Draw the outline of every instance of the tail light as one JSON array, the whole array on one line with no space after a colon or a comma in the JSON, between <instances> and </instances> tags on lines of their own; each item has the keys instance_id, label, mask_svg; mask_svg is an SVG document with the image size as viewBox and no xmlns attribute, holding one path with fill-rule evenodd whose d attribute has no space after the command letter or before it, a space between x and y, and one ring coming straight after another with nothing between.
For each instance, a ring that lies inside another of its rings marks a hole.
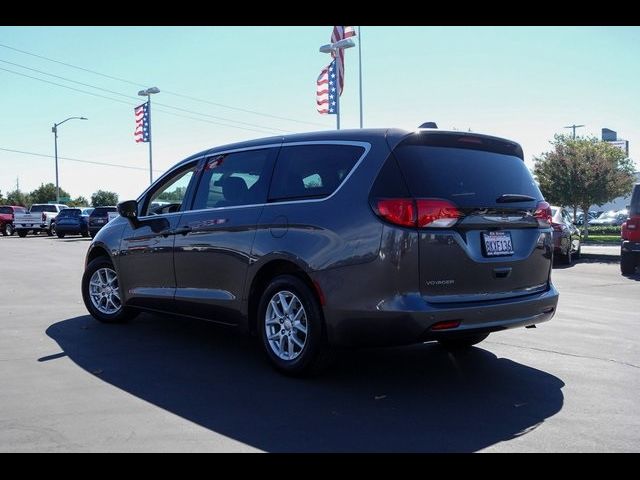
<instances>
[{"instance_id":1,"label":"tail light","mask_svg":"<svg viewBox=\"0 0 640 480\"><path fill-rule=\"evenodd\" d=\"M628 219L621 225L621 236L623 240L640 240L640 218L638 217Z\"/></svg>"},{"instance_id":2,"label":"tail light","mask_svg":"<svg viewBox=\"0 0 640 480\"><path fill-rule=\"evenodd\" d=\"M42 211L41 218L42 222L46 222L46 214L43 212Z\"/></svg>"},{"instance_id":3,"label":"tail light","mask_svg":"<svg viewBox=\"0 0 640 480\"><path fill-rule=\"evenodd\" d=\"M540 201L538 204L534 213L534 216L538 221L539 226L546 228L552 223L552 214L550 205L545 201Z\"/></svg>"},{"instance_id":4,"label":"tail light","mask_svg":"<svg viewBox=\"0 0 640 480\"><path fill-rule=\"evenodd\" d=\"M447 228L453 226L461 216L461 213L455 205L447 200L439 199L392 198L390 199L380 199L376 201L376 213L385 220L396 225L408 227L431 228Z\"/></svg>"}]
</instances>

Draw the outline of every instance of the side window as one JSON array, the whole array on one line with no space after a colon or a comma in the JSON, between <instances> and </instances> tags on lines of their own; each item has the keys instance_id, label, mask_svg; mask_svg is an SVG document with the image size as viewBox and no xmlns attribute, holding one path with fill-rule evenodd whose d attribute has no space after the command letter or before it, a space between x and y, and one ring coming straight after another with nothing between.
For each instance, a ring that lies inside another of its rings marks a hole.
<instances>
[{"instance_id":1,"label":"side window","mask_svg":"<svg viewBox=\"0 0 640 480\"><path fill-rule=\"evenodd\" d=\"M246 205L261 204L266 202L267 193L273 157L278 152L274 147L269 149L253 150L219 155L208 158L196 194L194 209L203 209Z\"/></svg>"},{"instance_id":2,"label":"side window","mask_svg":"<svg viewBox=\"0 0 640 480\"><path fill-rule=\"evenodd\" d=\"M322 198L330 195L335 191L350 172L365 150L361 147L348 145L322 145L310 145L283 147L280 152L276 164L269 194L269 200L273 201L312 198Z\"/></svg>"},{"instance_id":3,"label":"side window","mask_svg":"<svg viewBox=\"0 0 640 480\"><path fill-rule=\"evenodd\" d=\"M166 180L153 191L147 198L144 203L141 216L146 216L170 213L179 211L185 198L187 189L195 171L197 163L193 163L191 166L181 170Z\"/></svg>"}]
</instances>

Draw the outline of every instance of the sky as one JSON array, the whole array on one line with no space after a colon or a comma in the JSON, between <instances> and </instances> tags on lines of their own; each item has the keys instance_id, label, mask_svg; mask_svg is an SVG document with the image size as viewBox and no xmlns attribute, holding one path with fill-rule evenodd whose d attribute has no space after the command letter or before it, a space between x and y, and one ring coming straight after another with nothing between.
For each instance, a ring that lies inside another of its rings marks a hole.
<instances>
[{"instance_id":1,"label":"sky","mask_svg":"<svg viewBox=\"0 0 640 480\"><path fill-rule=\"evenodd\" d=\"M98 189L116 191L122 200L136 198L149 184L148 143L134 143L134 107L145 100L137 95L138 90L156 85L161 91L152 97L152 128L154 179L182 159L201 150L228 143L286 133L335 129L335 117L315 112L315 80L329 59L317 49L330 41L332 26L227 27L0 27L0 192L14 190L18 179L21 191L29 192L42 183L55 182L53 124L72 116L86 116L88 121L70 120L58 128L59 185L72 195L89 198ZM435 121L440 128L486 133L512 139L522 144L529 167L534 157L550 149L549 141L567 125L584 124L577 134L600 136L601 127L611 128L630 143L630 155L640 170L640 27L403 27L363 26L361 34L364 126L414 128L427 121ZM341 102L343 128L359 128L358 48L346 50L345 87Z\"/></svg>"}]
</instances>

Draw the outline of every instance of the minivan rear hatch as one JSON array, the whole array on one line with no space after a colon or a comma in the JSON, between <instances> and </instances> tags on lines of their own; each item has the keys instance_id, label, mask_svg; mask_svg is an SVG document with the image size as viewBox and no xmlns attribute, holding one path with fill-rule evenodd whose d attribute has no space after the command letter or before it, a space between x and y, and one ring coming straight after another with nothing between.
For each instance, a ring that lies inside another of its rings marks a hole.
<instances>
[{"instance_id":1,"label":"minivan rear hatch","mask_svg":"<svg viewBox=\"0 0 640 480\"><path fill-rule=\"evenodd\" d=\"M476 134L419 131L408 136L394 148L393 153L415 204L419 236L420 292L430 302L461 302L489 300L530 294L547 289L551 265L550 232L548 225L550 210L524 161L521 146L507 140Z\"/></svg>"}]
</instances>

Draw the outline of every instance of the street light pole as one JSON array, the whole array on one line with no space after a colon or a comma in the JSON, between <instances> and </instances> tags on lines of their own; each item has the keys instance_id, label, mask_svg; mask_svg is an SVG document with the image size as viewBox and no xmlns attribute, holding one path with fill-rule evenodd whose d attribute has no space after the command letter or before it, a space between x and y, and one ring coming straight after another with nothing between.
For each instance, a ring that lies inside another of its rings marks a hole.
<instances>
[{"instance_id":1,"label":"street light pole","mask_svg":"<svg viewBox=\"0 0 640 480\"><path fill-rule=\"evenodd\" d=\"M69 117L61 122L53 124L52 131L54 134L54 143L55 165L56 189L56 203L60 203L59 184L58 158L57 137L58 139L57 131L57 127L62 124L69 120L75 119L84 120L89 120L84 117Z\"/></svg>"},{"instance_id":2,"label":"street light pole","mask_svg":"<svg viewBox=\"0 0 640 480\"><path fill-rule=\"evenodd\" d=\"M568 126L563 127L567 129L572 129L572 138L575 139L576 137L576 129L582 127L586 126L584 125L578 125L572 124L574 125Z\"/></svg>"},{"instance_id":3,"label":"street light pole","mask_svg":"<svg viewBox=\"0 0 640 480\"><path fill-rule=\"evenodd\" d=\"M159 87L152 87L147 89L138 91L138 95L147 97L147 111L149 123L148 141L149 145L149 155L150 173L149 171L150 179L150 184L153 183L153 178L152 155L152 144L151 121L151 94L155 94L160 92Z\"/></svg>"}]
</instances>

